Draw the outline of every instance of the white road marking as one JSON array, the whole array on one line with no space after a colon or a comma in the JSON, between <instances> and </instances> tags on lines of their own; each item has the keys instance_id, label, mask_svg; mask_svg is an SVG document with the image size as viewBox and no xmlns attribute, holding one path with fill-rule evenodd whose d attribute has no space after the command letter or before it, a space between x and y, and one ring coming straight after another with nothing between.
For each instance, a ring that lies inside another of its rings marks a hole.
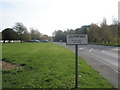
<instances>
[{"instance_id":1,"label":"white road marking","mask_svg":"<svg viewBox=\"0 0 120 90\"><path fill-rule=\"evenodd\" d=\"M90 52L94 49L93 48L88 51Z\"/></svg>"},{"instance_id":2,"label":"white road marking","mask_svg":"<svg viewBox=\"0 0 120 90\"><path fill-rule=\"evenodd\" d=\"M84 48L79 48L81 50Z\"/></svg>"},{"instance_id":3,"label":"white road marking","mask_svg":"<svg viewBox=\"0 0 120 90\"><path fill-rule=\"evenodd\" d=\"M115 49L111 49L114 50L118 50L118 48L113 48Z\"/></svg>"},{"instance_id":4,"label":"white road marking","mask_svg":"<svg viewBox=\"0 0 120 90\"><path fill-rule=\"evenodd\" d=\"M118 69L112 68L112 69L118 73Z\"/></svg>"}]
</instances>

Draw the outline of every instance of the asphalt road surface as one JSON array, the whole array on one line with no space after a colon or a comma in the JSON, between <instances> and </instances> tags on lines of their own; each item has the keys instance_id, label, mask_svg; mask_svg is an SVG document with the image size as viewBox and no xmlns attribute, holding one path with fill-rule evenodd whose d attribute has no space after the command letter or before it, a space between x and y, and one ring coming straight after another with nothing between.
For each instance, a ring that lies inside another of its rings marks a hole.
<instances>
[{"instance_id":1,"label":"asphalt road surface","mask_svg":"<svg viewBox=\"0 0 120 90\"><path fill-rule=\"evenodd\" d=\"M118 51L119 47L112 46L96 45L80 45L78 46L79 56L80 56L90 65L96 70L105 78L116 88L118 88ZM75 52L75 45L66 45L66 43L56 42L55 42L56 44L61 45L69 49L74 52Z\"/></svg>"}]
</instances>

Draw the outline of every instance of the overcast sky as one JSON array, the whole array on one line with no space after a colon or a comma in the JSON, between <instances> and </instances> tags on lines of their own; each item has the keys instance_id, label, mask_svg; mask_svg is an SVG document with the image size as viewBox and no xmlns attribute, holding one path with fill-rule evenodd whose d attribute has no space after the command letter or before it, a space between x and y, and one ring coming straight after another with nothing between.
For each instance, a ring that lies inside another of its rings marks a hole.
<instances>
[{"instance_id":1,"label":"overcast sky","mask_svg":"<svg viewBox=\"0 0 120 90\"><path fill-rule=\"evenodd\" d=\"M120 0L0 0L0 30L2 30L9 27L13 27L14 26L16 22L21 22L26 26L28 30L32 27L39 30L41 33L50 35L51 36L53 31L55 30L59 30L74 29L79 28L83 25L88 25L92 23L96 23L99 24L102 22L103 18L105 18L107 19L107 23L110 24L112 23L112 18L118 18L118 1Z\"/></svg>"}]
</instances>

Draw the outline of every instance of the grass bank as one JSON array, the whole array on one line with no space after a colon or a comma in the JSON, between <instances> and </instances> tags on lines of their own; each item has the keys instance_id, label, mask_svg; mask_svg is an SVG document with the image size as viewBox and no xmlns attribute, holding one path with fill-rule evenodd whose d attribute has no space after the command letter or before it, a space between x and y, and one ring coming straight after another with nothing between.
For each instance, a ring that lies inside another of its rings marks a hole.
<instances>
[{"instance_id":1,"label":"grass bank","mask_svg":"<svg viewBox=\"0 0 120 90\"><path fill-rule=\"evenodd\" d=\"M74 88L74 79L75 81L74 70L74 54L69 50L61 46L51 43L10 43L6 43L4 44L3 45L3 56L4 60L16 65L24 65L24 67L22 68L3 69L3 80L2 82L3 88ZM109 82L99 75L99 73L91 68L89 65L87 65L85 61L79 57L79 87L82 88L112 88L112 86Z\"/></svg>"}]
</instances>

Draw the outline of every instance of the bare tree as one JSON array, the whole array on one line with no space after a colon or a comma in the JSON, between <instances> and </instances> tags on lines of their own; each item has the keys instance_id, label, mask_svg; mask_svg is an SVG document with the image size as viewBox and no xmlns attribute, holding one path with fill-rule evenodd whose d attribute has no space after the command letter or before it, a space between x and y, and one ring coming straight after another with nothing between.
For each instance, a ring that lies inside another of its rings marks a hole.
<instances>
[{"instance_id":1,"label":"bare tree","mask_svg":"<svg viewBox=\"0 0 120 90\"><path fill-rule=\"evenodd\" d=\"M30 27L30 32L32 40L41 40L42 36L42 35L37 29L31 28Z\"/></svg>"},{"instance_id":2,"label":"bare tree","mask_svg":"<svg viewBox=\"0 0 120 90\"><path fill-rule=\"evenodd\" d=\"M24 38L23 35L23 34L27 32L27 28L22 24L24 23L18 22L17 22L13 28L18 34L19 35L19 39L21 42L22 43Z\"/></svg>"}]
</instances>

